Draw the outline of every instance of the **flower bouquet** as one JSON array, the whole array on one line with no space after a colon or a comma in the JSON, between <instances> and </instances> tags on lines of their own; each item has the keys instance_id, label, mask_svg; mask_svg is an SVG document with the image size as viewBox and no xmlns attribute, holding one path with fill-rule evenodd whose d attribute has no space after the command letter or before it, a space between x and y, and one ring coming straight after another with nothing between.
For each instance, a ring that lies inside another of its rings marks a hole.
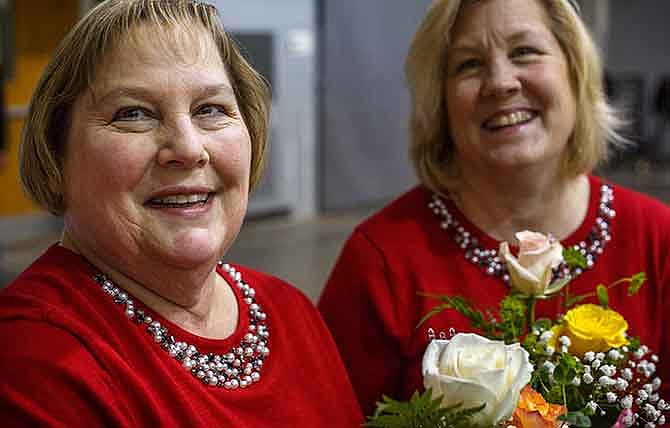
<instances>
[{"instance_id":1,"label":"flower bouquet","mask_svg":"<svg viewBox=\"0 0 670 428\"><path fill-rule=\"evenodd\" d=\"M614 428L638 426L651 428L665 424L670 406L659 394L661 380L654 375L659 358L636 338L628 334L626 320L608 305L608 289L626 284L629 296L635 295L646 280L643 272L608 285L598 285L592 293L574 296L569 293L569 275L562 276L557 272L586 267L587 260L577 249L562 249L559 242L538 233L526 231L515 234L519 242L519 254L514 257L505 241L498 252L508 268L511 291L501 302L497 315L481 312L460 296L428 296L441 301L421 322L446 309L454 309L464 315L483 335L458 333L431 340L423 359L424 393L416 392L408 402L400 402L385 396L365 425L380 428L405 427L487 427L517 428L592 427ZM566 313L554 319L535 319L535 305L538 299L549 299L562 295ZM586 298L596 298L598 304L582 303Z\"/></svg>"}]
</instances>

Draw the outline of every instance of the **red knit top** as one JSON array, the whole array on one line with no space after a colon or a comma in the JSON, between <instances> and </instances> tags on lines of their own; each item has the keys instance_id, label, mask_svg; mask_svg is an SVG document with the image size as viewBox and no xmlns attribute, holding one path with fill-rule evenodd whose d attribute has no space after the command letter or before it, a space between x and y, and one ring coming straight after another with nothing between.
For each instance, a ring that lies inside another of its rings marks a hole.
<instances>
[{"instance_id":1,"label":"red knit top","mask_svg":"<svg viewBox=\"0 0 670 428\"><path fill-rule=\"evenodd\" d=\"M267 315L270 354L265 361L259 382L245 389L228 390L206 385L182 367L181 363L167 354L146 331L146 326L138 325L127 318L122 305L116 305L93 279L96 270L80 256L55 244L0 294L0 418L3 427L36 426L61 427L85 426L90 427L353 427L361 425L362 417L346 373L331 337L313 305L303 294L280 280L248 269L239 268L245 281L256 290L256 301ZM189 333L149 310L151 316L169 329L178 340L193 344L203 353L224 354L246 334L249 321L246 307L238 293L240 316L236 333L224 340L205 339Z\"/></svg>"},{"instance_id":2,"label":"red knit top","mask_svg":"<svg viewBox=\"0 0 670 428\"><path fill-rule=\"evenodd\" d=\"M318 306L334 337L349 373L364 414L371 414L376 401L384 394L406 400L415 389L422 389L421 360L428 341L427 329L446 332L453 328L457 332L472 331L467 320L454 310L447 310L417 328L418 321L439 302L421 296L417 293L462 295L482 309L497 310L499 302L508 290L501 279L487 275L482 268L466 260L463 251L453 240L454 231L440 229L441 220L428 207L432 194L425 187L417 187L402 196L357 227L344 247L322 295ZM662 379L670 383L670 218L670 210L658 201L618 186L613 186L615 218L610 221L611 239L592 268L570 283L571 296L593 291L598 283L607 284L642 271L646 272L648 281L637 296L626 299L626 287L616 287L610 293L610 305L629 321L629 333L637 336L661 357ZM597 216L602 180L590 176L590 200L588 212L580 228L561 243L565 246L577 244L586 238ZM471 224L448 200L447 208L479 241L484 248L498 249L499 243ZM537 317L555 316L562 302L556 299L537 303Z\"/></svg>"}]
</instances>

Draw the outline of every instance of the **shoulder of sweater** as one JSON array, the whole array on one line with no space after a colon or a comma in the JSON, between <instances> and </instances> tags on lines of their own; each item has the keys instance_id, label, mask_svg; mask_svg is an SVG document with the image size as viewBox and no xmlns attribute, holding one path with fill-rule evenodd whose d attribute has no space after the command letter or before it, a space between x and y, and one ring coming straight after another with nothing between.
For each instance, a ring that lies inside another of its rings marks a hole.
<instances>
[{"instance_id":1,"label":"shoulder of sweater","mask_svg":"<svg viewBox=\"0 0 670 428\"><path fill-rule=\"evenodd\" d=\"M85 281L92 281L93 270L81 257L57 245L53 245L5 288L0 291L0 319L6 319L14 317L37 320L45 319L49 313L61 311L86 298L91 288L86 286Z\"/></svg>"},{"instance_id":2,"label":"shoulder of sweater","mask_svg":"<svg viewBox=\"0 0 670 428\"><path fill-rule=\"evenodd\" d=\"M644 221L650 223L661 223L658 225L670 227L670 207L651 196L621 185L597 178L597 180L607 183L612 186L614 190L615 204L617 208L617 214L621 214L628 218L628 216L634 216L636 221Z\"/></svg>"},{"instance_id":3,"label":"shoulder of sweater","mask_svg":"<svg viewBox=\"0 0 670 428\"><path fill-rule=\"evenodd\" d=\"M247 283L258 292L266 295L274 300L276 299L285 302L299 303L310 307L314 306L309 298L299 289L293 285L277 277L248 267L235 264L231 264L236 269L241 272L243 279Z\"/></svg>"},{"instance_id":4,"label":"shoulder of sweater","mask_svg":"<svg viewBox=\"0 0 670 428\"><path fill-rule=\"evenodd\" d=\"M434 216L428 207L433 194L424 186L418 185L399 196L384 207L359 224L356 228L354 233L361 233L375 243L397 240L405 240L407 234L424 228Z\"/></svg>"}]
</instances>

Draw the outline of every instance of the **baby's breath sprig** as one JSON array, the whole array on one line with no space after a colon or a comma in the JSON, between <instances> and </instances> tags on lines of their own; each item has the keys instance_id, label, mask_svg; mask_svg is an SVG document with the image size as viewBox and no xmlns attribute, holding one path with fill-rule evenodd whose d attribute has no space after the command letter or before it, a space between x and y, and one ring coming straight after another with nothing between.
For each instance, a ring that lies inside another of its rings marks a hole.
<instances>
[{"instance_id":1,"label":"baby's breath sprig","mask_svg":"<svg viewBox=\"0 0 670 428\"><path fill-rule=\"evenodd\" d=\"M542 394L548 401L565 405L569 411L562 419L572 426L580 427L597 426L611 426L623 411L622 424L627 427L638 426L649 428L664 425L669 416L670 404L660 397L659 392L662 381L655 375L658 356L650 353L649 348L641 344L637 338L628 337L629 344L620 348L613 348L605 352L587 351L582 358L570 354L571 340L566 335L554 339L551 320L538 320L532 327L532 333L525 338L523 345L528 351L532 362L536 368L531 379L531 386ZM549 343L559 343L558 349L554 349Z\"/></svg>"}]
</instances>

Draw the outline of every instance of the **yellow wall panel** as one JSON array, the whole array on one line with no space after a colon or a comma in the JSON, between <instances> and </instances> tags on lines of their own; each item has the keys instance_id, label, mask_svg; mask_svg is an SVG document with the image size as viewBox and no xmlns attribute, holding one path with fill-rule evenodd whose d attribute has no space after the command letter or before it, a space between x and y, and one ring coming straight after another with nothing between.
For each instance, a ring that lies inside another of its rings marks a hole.
<instances>
[{"instance_id":1,"label":"yellow wall panel","mask_svg":"<svg viewBox=\"0 0 670 428\"><path fill-rule=\"evenodd\" d=\"M34 0L26 1L13 1L14 45L14 66L13 79L5 83L5 97L6 107L14 113L8 124L9 148L9 163L7 168L0 173L0 216L27 214L38 210L23 194L19 184L18 173L18 148L23 120L22 113L27 105L43 69L51 57L56 47L78 18L79 7L78 0Z\"/></svg>"},{"instance_id":2,"label":"yellow wall panel","mask_svg":"<svg viewBox=\"0 0 670 428\"><path fill-rule=\"evenodd\" d=\"M2 208L3 214L16 214L27 213L35 211L33 204L23 195L19 182L18 171L18 164L16 160L18 157L18 144L11 144L9 152L10 161L7 168L0 173L0 182L3 190L0 194L0 208ZM8 132L10 141L18 141L23 121L21 120L10 120L8 124Z\"/></svg>"}]
</instances>

